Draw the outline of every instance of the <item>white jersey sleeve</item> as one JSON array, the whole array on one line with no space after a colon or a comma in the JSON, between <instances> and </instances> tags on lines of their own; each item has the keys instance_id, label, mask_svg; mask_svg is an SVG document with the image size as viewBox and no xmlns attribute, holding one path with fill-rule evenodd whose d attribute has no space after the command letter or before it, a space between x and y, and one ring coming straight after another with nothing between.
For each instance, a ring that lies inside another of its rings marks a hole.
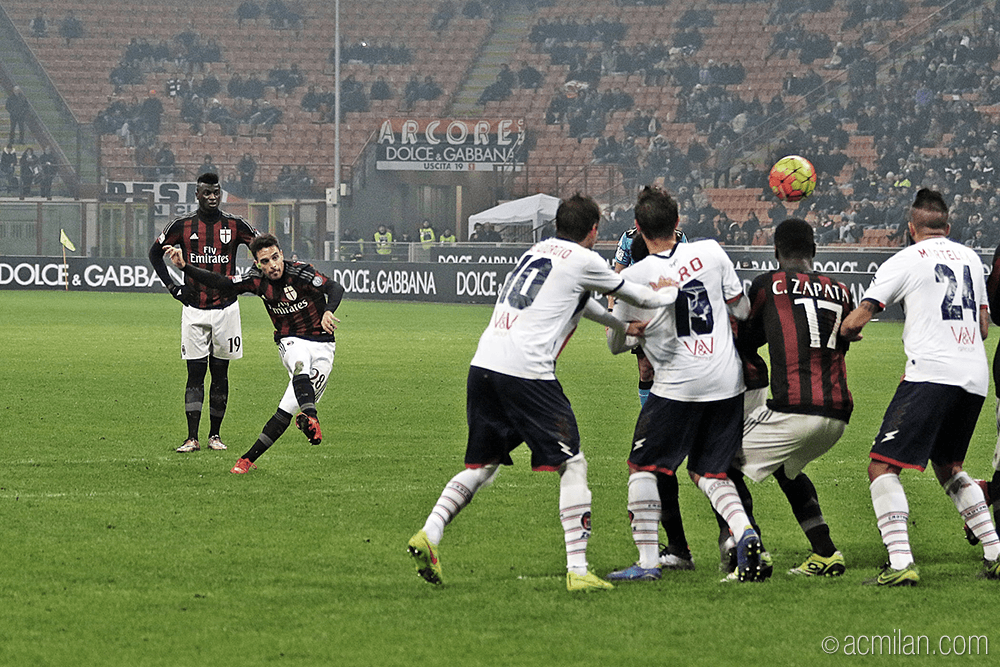
<instances>
[{"instance_id":1,"label":"white jersey sleeve","mask_svg":"<svg viewBox=\"0 0 1000 667\"><path fill-rule=\"evenodd\" d=\"M979 326L980 309L987 302L983 263L975 252L946 238L934 238L922 241L901 251L881 265L863 298L878 302L882 307L894 303L902 303L905 313L903 341L907 359L904 380L915 382L930 382L961 387L973 394L986 396L989 384L989 371Z\"/></svg>"},{"instance_id":2,"label":"white jersey sleeve","mask_svg":"<svg viewBox=\"0 0 1000 667\"><path fill-rule=\"evenodd\" d=\"M555 360L576 328L593 291L603 294L615 291L624 283L623 278L609 268L607 262L598 254L574 242L561 239L549 239L534 245L524 254L504 282L489 323L480 340L471 365L518 377L529 379L555 379Z\"/></svg>"},{"instance_id":3,"label":"white jersey sleeve","mask_svg":"<svg viewBox=\"0 0 1000 667\"><path fill-rule=\"evenodd\" d=\"M708 240L692 243L677 244L669 253L651 255L623 271L621 275L631 281L648 284L657 282L661 277L675 280L681 288L675 304L654 310L642 309L616 302L614 314L624 321L649 321L642 339L643 350L654 366L655 378L652 393L665 398L693 402L721 400L738 395L745 390L741 364L735 348L726 302L742 295L742 285L729 258L715 241Z\"/></svg>"}]
</instances>

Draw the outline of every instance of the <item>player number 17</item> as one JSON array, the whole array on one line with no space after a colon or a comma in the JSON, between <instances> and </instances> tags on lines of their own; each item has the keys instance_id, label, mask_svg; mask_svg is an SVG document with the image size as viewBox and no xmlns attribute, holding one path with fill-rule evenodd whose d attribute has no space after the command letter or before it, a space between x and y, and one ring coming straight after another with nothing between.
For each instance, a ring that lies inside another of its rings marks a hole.
<instances>
[{"instance_id":1,"label":"player number 17","mask_svg":"<svg viewBox=\"0 0 1000 667\"><path fill-rule=\"evenodd\" d=\"M823 346L822 336L826 336L825 346L830 349L836 349L837 333L839 332L843 311L842 304L824 300L817 300L806 298L795 299L794 304L803 306L809 330L811 348L819 348ZM823 318L824 322L821 324L818 310L830 310L834 315L832 322L830 317ZM833 324L826 330L827 323Z\"/></svg>"}]
</instances>

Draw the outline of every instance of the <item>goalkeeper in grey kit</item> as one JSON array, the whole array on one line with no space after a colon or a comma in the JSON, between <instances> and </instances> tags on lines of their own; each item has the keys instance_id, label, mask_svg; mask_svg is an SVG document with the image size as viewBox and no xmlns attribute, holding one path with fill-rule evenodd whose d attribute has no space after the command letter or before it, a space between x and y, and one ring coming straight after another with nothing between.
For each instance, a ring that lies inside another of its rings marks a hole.
<instances>
[{"instance_id":1,"label":"goalkeeper in grey kit","mask_svg":"<svg viewBox=\"0 0 1000 667\"><path fill-rule=\"evenodd\" d=\"M298 262L286 261L275 237L269 233L254 238L249 248L257 264L246 274L232 279L185 263L183 251L172 246L163 246L172 263L189 277L229 295L252 293L261 297L275 327L274 337L283 363L289 373L289 385L275 413L265 425L256 442L230 471L236 474L243 474L256 467L254 463L283 433L291 423L292 415L297 410L296 425L314 445L321 443L322 435L315 405L326 389L335 354L335 331L338 320L334 315L346 290L339 283L317 272L311 265Z\"/></svg>"}]
</instances>

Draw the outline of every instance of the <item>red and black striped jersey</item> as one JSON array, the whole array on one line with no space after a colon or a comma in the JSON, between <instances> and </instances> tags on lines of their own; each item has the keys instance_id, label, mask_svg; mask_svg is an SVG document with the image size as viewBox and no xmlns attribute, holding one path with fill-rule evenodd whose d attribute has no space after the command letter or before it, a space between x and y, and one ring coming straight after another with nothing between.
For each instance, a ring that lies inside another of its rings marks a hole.
<instances>
[{"instance_id":1,"label":"red and black striped jersey","mask_svg":"<svg viewBox=\"0 0 1000 667\"><path fill-rule=\"evenodd\" d=\"M276 342L287 335L317 341L334 341L334 334L327 334L321 327L323 314L328 305L327 297L336 298L335 309L344 290L338 283L317 272L311 265L299 262L292 262L285 260L282 277L273 281L267 278L260 269L255 266L247 273L234 279L233 286L236 293L252 293L261 297L275 328L274 338Z\"/></svg>"},{"instance_id":2,"label":"red and black striped jersey","mask_svg":"<svg viewBox=\"0 0 1000 667\"><path fill-rule=\"evenodd\" d=\"M237 275L236 259L238 246L242 244L249 246L250 241L257 235L257 231L244 219L219 211L217 216L202 215L198 212L175 220L168 224L158 238L151 255L156 270L155 259L162 257L162 253L158 255L156 249L165 245L179 246L183 250L185 262L232 279ZM235 296L228 296L216 289L205 286L186 276L185 288L189 295L187 304L200 309L211 309L225 307L234 302Z\"/></svg>"},{"instance_id":3,"label":"red and black striped jersey","mask_svg":"<svg viewBox=\"0 0 1000 667\"><path fill-rule=\"evenodd\" d=\"M819 273L791 273L780 270L759 275L750 286L751 315L740 327L741 343L753 351L767 343L770 361L771 395L767 405L776 411L827 416L848 421L853 409L853 400L847 385L845 356L849 343L838 334L842 320L854 307L850 292L843 284Z\"/></svg>"}]
</instances>

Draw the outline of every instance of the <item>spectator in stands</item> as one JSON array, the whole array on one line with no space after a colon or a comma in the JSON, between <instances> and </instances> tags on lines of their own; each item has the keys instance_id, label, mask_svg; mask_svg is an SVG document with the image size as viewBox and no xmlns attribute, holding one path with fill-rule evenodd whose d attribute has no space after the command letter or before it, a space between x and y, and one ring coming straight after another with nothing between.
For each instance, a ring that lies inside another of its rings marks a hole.
<instances>
[{"instance_id":1,"label":"spectator in stands","mask_svg":"<svg viewBox=\"0 0 1000 667\"><path fill-rule=\"evenodd\" d=\"M18 188L18 181L16 173L16 169L18 165L18 157L16 152L12 143L8 143L0 154L0 182L9 194L15 194Z\"/></svg>"},{"instance_id":2,"label":"spectator in stands","mask_svg":"<svg viewBox=\"0 0 1000 667\"><path fill-rule=\"evenodd\" d=\"M68 10L67 14L64 18L60 25L59 32L60 36L66 40L66 47L70 46L71 40L84 37L84 28L82 23L75 15L74 10Z\"/></svg>"},{"instance_id":3,"label":"spectator in stands","mask_svg":"<svg viewBox=\"0 0 1000 667\"><path fill-rule=\"evenodd\" d=\"M42 153L39 157L36 169L37 178L39 183L39 197L50 198L54 179L58 171L57 159L50 146L45 146Z\"/></svg>"},{"instance_id":4,"label":"spectator in stands","mask_svg":"<svg viewBox=\"0 0 1000 667\"><path fill-rule=\"evenodd\" d=\"M315 185L315 179L309 174L305 165L299 165L296 169L294 173L292 192L296 197L304 197L311 194Z\"/></svg>"},{"instance_id":5,"label":"spectator in stands","mask_svg":"<svg viewBox=\"0 0 1000 667\"><path fill-rule=\"evenodd\" d=\"M495 81L485 87L477 101L478 104L484 104L490 101L501 101L506 99L511 95L513 86L516 84L517 77L510 69L508 63L503 63Z\"/></svg>"},{"instance_id":6,"label":"spectator in stands","mask_svg":"<svg viewBox=\"0 0 1000 667\"><path fill-rule=\"evenodd\" d=\"M443 234L440 235L439 242L443 244L454 245L457 240L455 235L451 229L446 229Z\"/></svg>"},{"instance_id":7,"label":"spectator in stands","mask_svg":"<svg viewBox=\"0 0 1000 667\"><path fill-rule=\"evenodd\" d=\"M538 89L541 85L543 81L543 76L540 71L533 67L526 61L522 61L520 68L517 73L517 84L520 88L533 89Z\"/></svg>"},{"instance_id":8,"label":"spectator in stands","mask_svg":"<svg viewBox=\"0 0 1000 667\"><path fill-rule=\"evenodd\" d=\"M215 165L211 154L205 154L203 158L203 162L197 167L196 172L199 176L203 174L210 173L219 174L219 170Z\"/></svg>"},{"instance_id":9,"label":"spectator in stands","mask_svg":"<svg viewBox=\"0 0 1000 667\"><path fill-rule=\"evenodd\" d=\"M480 19L484 17L484 12L481 3L477 0L468 0L463 7L462 13L465 18L472 19Z\"/></svg>"},{"instance_id":10,"label":"spectator in stands","mask_svg":"<svg viewBox=\"0 0 1000 667\"><path fill-rule=\"evenodd\" d=\"M239 182L242 196L247 197L252 196L254 189L254 182L257 169L257 164L250 153L244 153L237 165L237 171L239 175Z\"/></svg>"},{"instance_id":11,"label":"spectator in stands","mask_svg":"<svg viewBox=\"0 0 1000 667\"><path fill-rule=\"evenodd\" d=\"M29 27L33 37L37 38L46 37L47 35L47 21L43 11L39 10L34 18L30 20Z\"/></svg>"},{"instance_id":12,"label":"spectator in stands","mask_svg":"<svg viewBox=\"0 0 1000 667\"><path fill-rule=\"evenodd\" d=\"M31 187L36 176L40 171L38 164L38 159L30 145L22 154L19 161L20 173L21 197L27 197L31 195Z\"/></svg>"},{"instance_id":13,"label":"spectator in stands","mask_svg":"<svg viewBox=\"0 0 1000 667\"><path fill-rule=\"evenodd\" d=\"M297 12L292 10L281 0L269 0L265 9L265 13L270 20L271 28L278 29L298 28L301 27L302 16Z\"/></svg>"},{"instance_id":14,"label":"spectator in stands","mask_svg":"<svg viewBox=\"0 0 1000 667\"><path fill-rule=\"evenodd\" d=\"M378 75L376 81L372 83L369 94L369 98L372 100L385 100L392 99L395 93L388 83L385 80L384 76Z\"/></svg>"},{"instance_id":15,"label":"spectator in stands","mask_svg":"<svg viewBox=\"0 0 1000 667\"><path fill-rule=\"evenodd\" d=\"M176 159L175 155L167 142L163 142L154 157L157 177L159 181L173 181L175 177Z\"/></svg>"},{"instance_id":16,"label":"spectator in stands","mask_svg":"<svg viewBox=\"0 0 1000 667\"><path fill-rule=\"evenodd\" d=\"M251 134L255 135L262 130L269 132L276 124L280 122L283 114L282 110L271 106L267 100L262 100L258 111L252 114L249 120L249 127Z\"/></svg>"},{"instance_id":17,"label":"spectator in stands","mask_svg":"<svg viewBox=\"0 0 1000 667\"><path fill-rule=\"evenodd\" d=\"M354 75L350 74L345 79L341 81L341 102L342 112L360 112L367 111L369 107L369 103L362 84L356 80ZM334 122L333 115L329 113L328 122Z\"/></svg>"},{"instance_id":18,"label":"spectator in stands","mask_svg":"<svg viewBox=\"0 0 1000 667\"><path fill-rule=\"evenodd\" d=\"M256 21L261 16L262 12L261 8L258 3L253 0L245 0L238 6L237 10L238 26L242 28L242 23L247 20L252 20Z\"/></svg>"},{"instance_id":19,"label":"spectator in stands","mask_svg":"<svg viewBox=\"0 0 1000 667\"><path fill-rule=\"evenodd\" d=\"M19 86L14 86L11 94L6 101L5 107L9 115L10 127L8 138L8 142L14 143L15 134L19 135L18 143L24 144L24 135L25 125L30 113L30 105L27 98Z\"/></svg>"},{"instance_id":20,"label":"spectator in stands","mask_svg":"<svg viewBox=\"0 0 1000 667\"><path fill-rule=\"evenodd\" d=\"M445 0L440 6L431 19L430 26L431 29L440 31L446 28L454 16L456 11L454 4L451 0Z\"/></svg>"}]
</instances>

